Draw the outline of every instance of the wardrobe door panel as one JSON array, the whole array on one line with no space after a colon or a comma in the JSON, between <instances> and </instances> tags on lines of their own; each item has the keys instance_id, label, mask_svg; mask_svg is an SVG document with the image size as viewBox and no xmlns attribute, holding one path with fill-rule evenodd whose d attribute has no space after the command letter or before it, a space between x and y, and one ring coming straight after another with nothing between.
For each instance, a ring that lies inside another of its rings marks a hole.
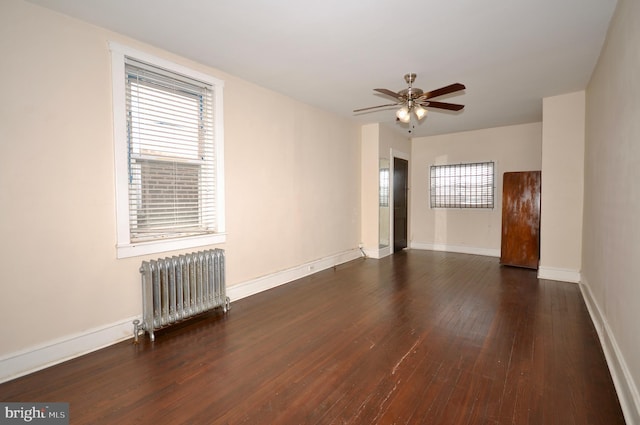
<instances>
[{"instance_id":1,"label":"wardrobe door panel","mask_svg":"<svg viewBox=\"0 0 640 425\"><path fill-rule=\"evenodd\" d=\"M526 172L512 172L504 173L503 180L502 221L501 255L500 264L537 269L539 262L540 238L540 209L541 171L528 171Z\"/></svg>"}]
</instances>

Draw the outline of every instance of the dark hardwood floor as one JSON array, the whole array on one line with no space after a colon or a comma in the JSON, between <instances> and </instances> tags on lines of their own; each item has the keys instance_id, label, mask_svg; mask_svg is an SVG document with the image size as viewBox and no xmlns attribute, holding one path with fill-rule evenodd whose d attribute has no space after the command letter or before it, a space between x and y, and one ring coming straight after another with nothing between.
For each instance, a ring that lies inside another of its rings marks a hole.
<instances>
[{"instance_id":1,"label":"dark hardwood floor","mask_svg":"<svg viewBox=\"0 0 640 425\"><path fill-rule=\"evenodd\" d=\"M539 280L533 270L498 266L498 258L414 250L401 252L381 260L360 259L233 303L227 316L218 311L159 333L154 344L145 336L137 346L128 341L0 385L0 401L70 402L71 424L442 424L446 425L469 424L612 425L625 423L598 339L576 284Z\"/></svg>"}]
</instances>

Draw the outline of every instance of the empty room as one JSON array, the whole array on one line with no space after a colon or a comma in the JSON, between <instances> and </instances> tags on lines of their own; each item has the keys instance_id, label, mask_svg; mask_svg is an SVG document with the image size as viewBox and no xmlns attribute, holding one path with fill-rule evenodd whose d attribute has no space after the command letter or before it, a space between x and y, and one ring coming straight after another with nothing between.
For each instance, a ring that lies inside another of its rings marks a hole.
<instances>
[{"instance_id":1,"label":"empty room","mask_svg":"<svg viewBox=\"0 0 640 425\"><path fill-rule=\"evenodd\" d=\"M640 285L638 277L640 241L640 2L633 0L416 1L329 1L8 0L0 2L0 241L0 423L313 424L640 424Z\"/></svg>"}]
</instances>

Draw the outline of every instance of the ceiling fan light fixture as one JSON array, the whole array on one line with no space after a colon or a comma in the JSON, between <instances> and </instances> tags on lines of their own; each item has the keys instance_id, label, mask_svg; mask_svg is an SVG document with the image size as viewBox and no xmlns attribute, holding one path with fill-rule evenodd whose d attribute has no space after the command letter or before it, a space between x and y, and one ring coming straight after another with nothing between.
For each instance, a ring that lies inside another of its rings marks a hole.
<instances>
[{"instance_id":1,"label":"ceiling fan light fixture","mask_svg":"<svg viewBox=\"0 0 640 425\"><path fill-rule=\"evenodd\" d=\"M427 115L427 110L423 108L424 107L418 105L414 110L415 113L418 119L421 120Z\"/></svg>"},{"instance_id":2,"label":"ceiling fan light fixture","mask_svg":"<svg viewBox=\"0 0 640 425\"><path fill-rule=\"evenodd\" d=\"M396 116L400 121L405 123L409 122L410 118L410 114L409 110L406 106L402 106L396 113Z\"/></svg>"}]
</instances>

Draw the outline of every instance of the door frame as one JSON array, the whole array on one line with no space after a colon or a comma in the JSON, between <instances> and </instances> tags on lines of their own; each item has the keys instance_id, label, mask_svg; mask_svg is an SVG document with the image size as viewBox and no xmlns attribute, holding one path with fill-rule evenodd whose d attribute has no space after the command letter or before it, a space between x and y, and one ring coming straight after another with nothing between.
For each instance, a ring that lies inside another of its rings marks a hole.
<instances>
[{"instance_id":1,"label":"door frame","mask_svg":"<svg viewBox=\"0 0 640 425\"><path fill-rule=\"evenodd\" d=\"M392 149L391 147L390 152L390 183L389 181L390 188L394 188L394 158L402 159L407 161L407 249L410 249L411 236L411 219L410 215L411 207L410 209L411 201L411 166L410 155L404 152ZM390 222L389 223L390 235L389 233L390 248L387 255L393 254L393 247L395 238L394 225L394 210L391 206L389 217ZM394 199L393 190L389 190L390 194L389 205L394 206Z\"/></svg>"}]
</instances>

